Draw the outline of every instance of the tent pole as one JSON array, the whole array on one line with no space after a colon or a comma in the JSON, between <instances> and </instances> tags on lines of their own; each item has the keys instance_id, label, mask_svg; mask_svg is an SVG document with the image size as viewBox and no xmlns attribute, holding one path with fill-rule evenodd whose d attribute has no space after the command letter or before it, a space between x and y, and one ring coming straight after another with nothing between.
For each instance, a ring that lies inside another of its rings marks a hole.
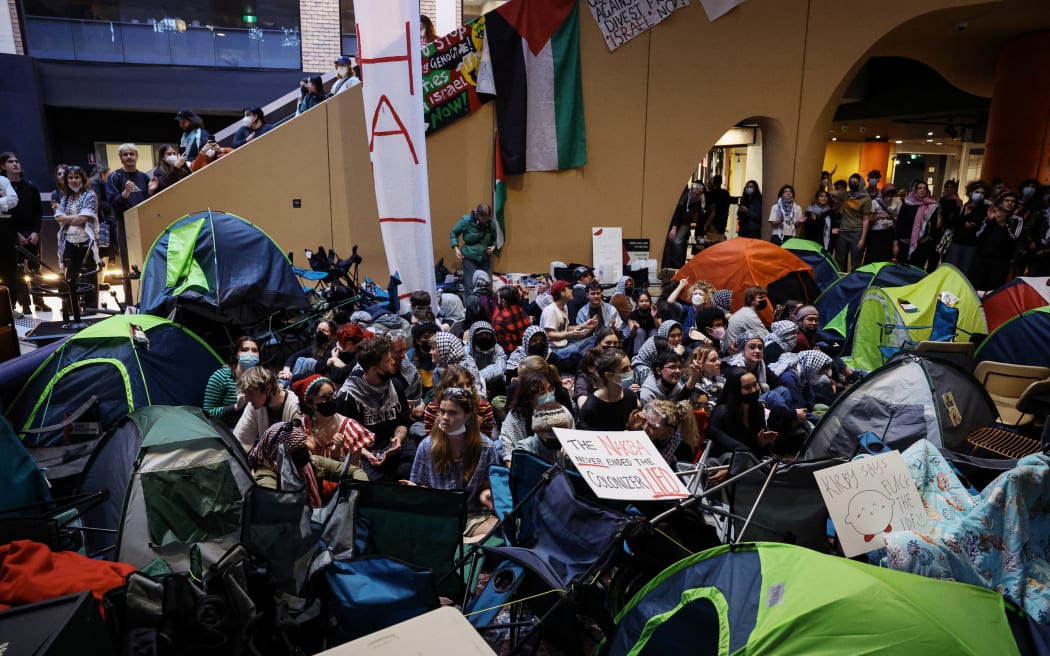
<instances>
[{"instance_id":1,"label":"tent pole","mask_svg":"<svg viewBox=\"0 0 1050 656\"><path fill-rule=\"evenodd\" d=\"M748 515L742 528L736 539L736 543L740 543L752 519L753 515L758 507L764 495L778 468L780 463L779 459L774 459L770 472L765 481Z\"/></svg>"}]
</instances>

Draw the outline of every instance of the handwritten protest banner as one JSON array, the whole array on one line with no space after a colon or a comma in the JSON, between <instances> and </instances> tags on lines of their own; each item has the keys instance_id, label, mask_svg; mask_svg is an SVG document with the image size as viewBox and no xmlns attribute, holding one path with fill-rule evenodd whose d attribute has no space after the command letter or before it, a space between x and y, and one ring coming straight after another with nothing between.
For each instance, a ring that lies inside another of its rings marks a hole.
<instances>
[{"instance_id":1,"label":"handwritten protest banner","mask_svg":"<svg viewBox=\"0 0 1050 656\"><path fill-rule=\"evenodd\" d=\"M424 119L428 135L479 108L482 102L476 91L477 75L485 33L485 17L483 16L426 45L422 51L422 63L424 98Z\"/></svg>"},{"instance_id":2,"label":"handwritten protest banner","mask_svg":"<svg viewBox=\"0 0 1050 656\"><path fill-rule=\"evenodd\" d=\"M562 429L556 427L555 431L565 451L594 493L600 498L633 501L665 500L689 497L689 492L672 471L648 436L642 431L609 432Z\"/></svg>"},{"instance_id":3,"label":"handwritten protest banner","mask_svg":"<svg viewBox=\"0 0 1050 656\"><path fill-rule=\"evenodd\" d=\"M877 456L867 457L821 470L814 475L842 545L845 557L853 557L885 546L884 534L900 530L919 530L927 527L929 521L920 496L899 451L892 451Z\"/></svg>"},{"instance_id":4,"label":"handwritten protest banner","mask_svg":"<svg viewBox=\"0 0 1050 656\"><path fill-rule=\"evenodd\" d=\"M588 0L592 15L604 37L607 47L612 51L669 17L674 11L688 6L690 0Z\"/></svg>"}]
</instances>

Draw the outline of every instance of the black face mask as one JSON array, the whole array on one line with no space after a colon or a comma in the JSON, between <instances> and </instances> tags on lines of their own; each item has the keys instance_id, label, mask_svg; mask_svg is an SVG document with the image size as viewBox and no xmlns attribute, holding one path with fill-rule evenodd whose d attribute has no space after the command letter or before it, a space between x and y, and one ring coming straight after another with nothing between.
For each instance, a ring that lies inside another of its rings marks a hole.
<instances>
[{"instance_id":1,"label":"black face mask","mask_svg":"<svg viewBox=\"0 0 1050 656\"><path fill-rule=\"evenodd\" d=\"M858 191L860 187L859 183L855 181L850 181L848 184L850 190L853 191Z\"/></svg>"},{"instance_id":2,"label":"black face mask","mask_svg":"<svg viewBox=\"0 0 1050 656\"><path fill-rule=\"evenodd\" d=\"M476 335L473 341L474 347L481 351L489 351L494 347L496 342L494 335L487 333Z\"/></svg>"},{"instance_id":3,"label":"black face mask","mask_svg":"<svg viewBox=\"0 0 1050 656\"><path fill-rule=\"evenodd\" d=\"M556 450L561 448L560 442L557 438L547 439L540 438L540 441L544 447L552 450Z\"/></svg>"},{"instance_id":4,"label":"black face mask","mask_svg":"<svg viewBox=\"0 0 1050 656\"><path fill-rule=\"evenodd\" d=\"M329 338L325 333L321 332L317 332L314 336L315 341L320 344L326 343Z\"/></svg>"},{"instance_id":5,"label":"black face mask","mask_svg":"<svg viewBox=\"0 0 1050 656\"><path fill-rule=\"evenodd\" d=\"M424 353L430 353L432 349L431 342L425 341L419 344L419 350Z\"/></svg>"},{"instance_id":6,"label":"black face mask","mask_svg":"<svg viewBox=\"0 0 1050 656\"><path fill-rule=\"evenodd\" d=\"M547 347L545 343L542 342L538 344L531 344L527 347L526 351L528 355L536 355L545 357L547 352Z\"/></svg>"},{"instance_id":7,"label":"black face mask","mask_svg":"<svg viewBox=\"0 0 1050 656\"><path fill-rule=\"evenodd\" d=\"M740 398L743 403L752 404L758 403L760 394L758 391L745 394L742 393Z\"/></svg>"},{"instance_id":8,"label":"black face mask","mask_svg":"<svg viewBox=\"0 0 1050 656\"><path fill-rule=\"evenodd\" d=\"M336 412L336 403L334 399L326 399L326 400L316 404L315 408L319 414L325 417L332 417Z\"/></svg>"},{"instance_id":9,"label":"black face mask","mask_svg":"<svg viewBox=\"0 0 1050 656\"><path fill-rule=\"evenodd\" d=\"M759 312L765 310L768 306L768 302L765 300L761 300L757 303L756 308Z\"/></svg>"}]
</instances>

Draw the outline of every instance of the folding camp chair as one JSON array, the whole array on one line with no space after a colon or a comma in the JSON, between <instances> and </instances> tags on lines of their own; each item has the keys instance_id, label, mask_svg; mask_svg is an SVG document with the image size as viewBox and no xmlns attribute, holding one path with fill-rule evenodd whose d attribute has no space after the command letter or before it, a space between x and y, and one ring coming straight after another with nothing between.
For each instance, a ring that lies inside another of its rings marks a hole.
<instances>
[{"instance_id":1,"label":"folding camp chair","mask_svg":"<svg viewBox=\"0 0 1050 656\"><path fill-rule=\"evenodd\" d=\"M930 330L930 336L924 341L947 342L953 342L956 338L959 309L947 305L939 299L937 301L932 325L917 325L878 323L881 330L882 342L879 347L884 363L901 353L915 351L920 342L912 338L912 331Z\"/></svg>"},{"instance_id":2,"label":"folding camp chair","mask_svg":"<svg viewBox=\"0 0 1050 656\"><path fill-rule=\"evenodd\" d=\"M23 506L0 511L0 545L16 540L27 539L45 544L53 551L85 551L85 534L92 533L115 535L117 530L83 526L82 515L104 501L110 495L107 490L97 492L47 500ZM85 554L94 558L115 548L110 546L98 552Z\"/></svg>"}]
</instances>

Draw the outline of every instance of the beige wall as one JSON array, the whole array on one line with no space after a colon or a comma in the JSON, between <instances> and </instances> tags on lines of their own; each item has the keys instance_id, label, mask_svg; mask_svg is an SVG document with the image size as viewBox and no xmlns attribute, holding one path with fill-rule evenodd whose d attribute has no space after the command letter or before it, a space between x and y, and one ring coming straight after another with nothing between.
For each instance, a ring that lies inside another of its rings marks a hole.
<instances>
[{"instance_id":1,"label":"beige wall","mask_svg":"<svg viewBox=\"0 0 1050 656\"><path fill-rule=\"evenodd\" d=\"M966 0L924 0L885 0L861 21L846 20L839 0L811 0L808 15L800 4L773 0L749 0L715 23L709 23L699 3L693 3L647 33L609 53L584 1L581 5L581 43L584 77L583 85L589 164L578 169L554 173L534 173L508 177L507 229L508 245L495 267L502 271L546 271L551 260L590 261L589 227L599 225L622 226L624 237L649 237L658 258L671 212L686 178L714 142L733 124L755 117L763 134L763 188L770 190L790 181L804 189L817 185L825 151L827 129L843 91L879 38L920 14L973 3ZM330 242L347 254L352 239L363 245L364 269L374 277L386 277L371 187L360 95L355 91L340 95L140 206L141 242L147 247L168 221L208 205L243 215L263 226L288 251ZM427 139L435 258L453 259L446 235L456 219L491 194L493 112L490 105ZM302 210L291 210L292 197L303 197Z\"/></svg>"}]
</instances>

